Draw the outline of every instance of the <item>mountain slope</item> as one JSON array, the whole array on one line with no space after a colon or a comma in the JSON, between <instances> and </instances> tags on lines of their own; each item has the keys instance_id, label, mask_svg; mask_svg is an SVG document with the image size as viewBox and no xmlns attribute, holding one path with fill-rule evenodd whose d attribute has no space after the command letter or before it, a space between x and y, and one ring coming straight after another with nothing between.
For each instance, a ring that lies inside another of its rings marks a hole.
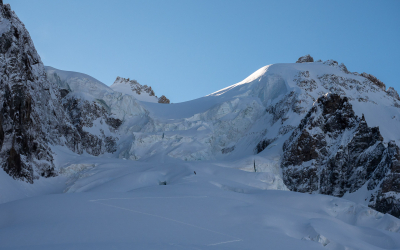
<instances>
[{"instance_id":1,"label":"mountain slope","mask_svg":"<svg viewBox=\"0 0 400 250\"><path fill-rule=\"evenodd\" d=\"M1 31L0 44L1 49L0 58L0 79L1 83L0 90L1 124L0 128L1 166L9 175L17 179L24 180L31 183L40 176L46 177L55 176L56 174L51 150L47 144L52 143L61 143L59 138L54 134L59 134L64 129L61 125L65 115L58 102L59 96L58 89L47 82L43 66L30 38L28 31L8 5L0 4Z\"/></svg>"},{"instance_id":2,"label":"mountain slope","mask_svg":"<svg viewBox=\"0 0 400 250\"><path fill-rule=\"evenodd\" d=\"M115 151L116 136L106 132L94 134L86 128L92 127L93 121L102 122L99 118L104 116L107 112L104 108L92 102L82 103L76 98L67 102L61 100L64 95L57 83L52 83L47 80L45 69L29 35L23 24L12 10L8 4L4 5L0 1L0 24L1 30L0 45L1 49L0 54L0 123L0 163L5 172L15 179L31 183L40 176L45 177L57 176L57 167L54 163L54 153L51 148L56 145L62 145L75 152L81 153L85 152L96 155L102 153ZM90 108L91 117L82 117L80 112L72 113L77 110L70 110L71 106Z\"/></svg>"},{"instance_id":3,"label":"mountain slope","mask_svg":"<svg viewBox=\"0 0 400 250\"><path fill-rule=\"evenodd\" d=\"M396 91L392 88L386 89L384 84L370 74L350 73L345 66L332 60L324 61L287 64L276 64L263 67L241 82L201 98L188 102L161 107L150 103L142 103L149 112L149 120L140 130L133 133L133 143L120 146L119 154L121 158L140 159L157 159L165 156L189 161L194 160L214 160L232 162L240 162L242 169L253 170L255 158L258 170L277 174L277 179L282 178L289 189L304 192L315 192L338 196L356 192L368 184L368 191L364 192L364 203L397 216L399 201L396 180L397 153L396 144L400 139L400 132L395 128L400 126L399 111L400 104ZM353 160L347 162L343 161L346 157ZM297 166L298 171L292 171L293 166ZM302 188L305 182L310 188ZM281 168L283 176L279 174ZM294 160L300 157L301 161ZM300 146L303 150L297 150Z\"/></svg>"}]
</instances>

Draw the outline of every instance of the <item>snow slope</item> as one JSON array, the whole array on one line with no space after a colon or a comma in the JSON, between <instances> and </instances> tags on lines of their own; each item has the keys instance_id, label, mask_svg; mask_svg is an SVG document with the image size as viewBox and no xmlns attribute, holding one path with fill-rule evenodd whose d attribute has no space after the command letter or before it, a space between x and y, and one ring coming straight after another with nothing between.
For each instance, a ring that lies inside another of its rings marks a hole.
<instances>
[{"instance_id":1,"label":"snow slope","mask_svg":"<svg viewBox=\"0 0 400 250\"><path fill-rule=\"evenodd\" d=\"M106 93L112 92L112 89L103 83L92 77L88 75L81 73L76 72L59 70L49 66L45 66L46 73L50 81L57 81L58 79L60 85L66 89L70 89L71 91L78 92L89 93L96 97L104 95Z\"/></svg>"},{"instance_id":2,"label":"snow slope","mask_svg":"<svg viewBox=\"0 0 400 250\"><path fill-rule=\"evenodd\" d=\"M64 194L44 195L10 202L0 205L0 249L210 249L388 249L400 249L400 220L388 215L381 214L369 208L343 199L320 195L311 195L278 190L269 190L273 181L264 173L244 172L240 170L218 166L210 162L184 162L173 160L160 164L94 157L64 155L67 166L62 176L54 178L65 182ZM58 151L59 158L62 153Z\"/></svg>"},{"instance_id":3,"label":"snow slope","mask_svg":"<svg viewBox=\"0 0 400 250\"><path fill-rule=\"evenodd\" d=\"M115 91L103 83L85 74L74 72L60 70L47 66L45 68L49 81L58 84L60 88L68 90L68 97L74 97L83 100L96 101L112 114L114 117L123 121L127 119L144 116L146 112L136 98L130 95L126 95Z\"/></svg>"}]
</instances>

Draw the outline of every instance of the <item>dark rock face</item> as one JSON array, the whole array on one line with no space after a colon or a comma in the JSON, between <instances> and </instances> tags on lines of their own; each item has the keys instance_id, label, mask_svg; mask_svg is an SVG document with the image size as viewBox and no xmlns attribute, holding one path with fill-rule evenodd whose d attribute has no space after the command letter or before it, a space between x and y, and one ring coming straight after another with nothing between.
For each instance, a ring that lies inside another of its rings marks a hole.
<instances>
[{"instance_id":1,"label":"dark rock face","mask_svg":"<svg viewBox=\"0 0 400 250\"><path fill-rule=\"evenodd\" d=\"M298 63L313 62L314 62L313 56L312 58L309 54L306 55L301 57L295 62Z\"/></svg>"},{"instance_id":2,"label":"dark rock face","mask_svg":"<svg viewBox=\"0 0 400 250\"><path fill-rule=\"evenodd\" d=\"M123 122L119 119L111 117L108 117L105 122L114 129L118 129L122 123Z\"/></svg>"},{"instance_id":3,"label":"dark rock face","mask_svg":"<svg viewBox=\"0 0 400 250\"><path fill-rule=\"evenodd\" d=\"M355 115L351 105L346 97L341 97L336 94L326 94L318 99L315 104L284 144L283 149L284 153L281 165L283 172L283 179L286 186L293 191L312 193L319 193L341 197L347 192L355 192L367 183L369 190L377 190L374 198L369 205L382 212L390 211L390 213L395 214L400 201L394 202L390 199L392 205L387 205L390 192L399 192L398 179L400 173L399 154L399 148L393 143L389 143L388 148L384 146L383 139L377 127L368 127L364 117L359 117Z\"/></svg>"},{"instance_id":4,"label":"dark rock face","mask_svg":"<svg viewBox=\"0 0 400 250\"><path fill-rule=\"evenodd\" d=\"M69 94L67 93L71 92L66 89L60 89L60 94L61 98L63 98Z\"/></svg>"},{"instance_id":5,"label":"dark rock face","mask_svg":"<svg viewBox=\"0 0 400 250\"><path fill-rule=\"evenodd\" d=\"M46 82L42 63L24 26L9 6L0 4L1 25L4 28L0 38L0 118L1 122L0 137L0 165L11 177L32 183L38 176L48 177L56 175L51 149L47 145L58 140L47 136L47 132L57 130L57 121L63 117L63 111L53 103L52 98L59 98L59 92ZM55 123L49 123L54 117Z\"/></svg>"},{"instance_id":6,"label":"dark rock face","mask_svg":"<svg viewBox=\"0 0 400 250\"><path fill-rule=\"evenodd\" d=\"M400 150L394 141L388 142L388 146L383 155L383 160L379 164L376 170L373 174L368 184L368 190L372 190L375 191L370 200L369 205L373 208L377 210L385 213L389 213L395 216L400 218Z\"/></svg>"},{"instance_id":7,"label":"dark rock face","mask_svg":"<svg viewBox=\"0 0 400 250\"><path fill-rule=\"evenodd\" d=\"M259 142L256 147L255 149L255 153L258 154L268 147L268 146L276 140L276 138L272 139L265 139Z\"/></svg>"},{"instance_id":8,"label":"dark rock face","mask_svg":"<svg viewBox=\"0 0 400 250\"><path fill-rule=\"evenodd\" d=\"M228 147L221 149L221 153L224 154L228 154L232 152L233 150L234 152L235 146L231 146L233 147Z\"/></svg>"},{"instance_id":9,"label":"dark rock face","mask_svg":"<svg viewBox=\"0 0 400 250\"><path fill-rule=\"evenodd\" d=\"M31 183L40 177L50 177L58 175L54 164L53 154L50 145L65 145L75 152L80 153L84 150L89 153L95 155L105 152L115 152L115 138L109 135L97 136L84 131L82 126L89 126L91 121L104 116L103 111L89 104L77 105L83 110L87 109L94 114L83 119L78 110L68 108L66 112L61 101L69 92L68 88L61 90L57 83L48 82L42 62L25 27L8 5L0 4L0 24L2 28L0 35L0 166L13 178Z\"/></svg>"},{"instance_id":10,"label":"dark rock face","mask_svg":"<svg viewBox=\"0 0 400 250\"><path fill-rule=\"evenodd\" d=\"M63 105L68 114L71 121L77 132L77 136L72 137L67 134L65 136L70 139L68 142L70 148L72 147L76 153L82 154L85 151L90 154L97 156L106 152L112 153L116 151L116 142L117 138L109 135L107 136L104 130L100 129L100 135L94 135L86 131L85 128L90 128L94 126L94 121L97 120L101 124L105 123L109 125L111 129L117 129L121 125L122 121L108 116L107 110L102 106L95 102L91 102L73 97L68 97L63 100Z\"/></svg>"}]
</instances>

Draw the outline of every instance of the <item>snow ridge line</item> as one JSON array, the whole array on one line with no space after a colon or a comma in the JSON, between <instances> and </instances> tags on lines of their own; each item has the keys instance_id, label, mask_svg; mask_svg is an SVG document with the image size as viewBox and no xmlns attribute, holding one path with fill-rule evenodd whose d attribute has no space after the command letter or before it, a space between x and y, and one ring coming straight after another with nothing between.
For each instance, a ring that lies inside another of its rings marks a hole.
<instances>
[{"instance_id":1,"label":"snow ridge line","mask_svg":"<svg viewBox=\"0 0 400 250\"><path fill-rule=\"evenodd\" d=\"M233 238L236 240L220 242L206 245L207 246L211 246L229 243L234 242L243 241L242 239L223 233L219 232L209 229L198 226L184 222L166 217L161 216L154 214L147 213L135 210L122 207L115 206L100 202L96 202L103 205L120 209L136 213L145 215L159 218L167 220L181 224L199 229L211 232L215 234L217 234ZM181 198L192 197L190 196L184 196L180 197L171 197L174 198ZM148 197L151 198L157 198L155 197ZM90 200L91 202L94 200ZM117 199L119 198L114 198Z\"/></svg>"}]
</instances>

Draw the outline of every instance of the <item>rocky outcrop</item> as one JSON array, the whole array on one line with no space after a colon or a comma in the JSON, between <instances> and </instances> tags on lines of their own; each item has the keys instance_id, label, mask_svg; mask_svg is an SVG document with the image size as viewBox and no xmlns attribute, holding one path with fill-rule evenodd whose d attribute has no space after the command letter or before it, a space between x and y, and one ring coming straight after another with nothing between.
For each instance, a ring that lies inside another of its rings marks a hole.
<instances>
[{"instance_id":1,"label":"rocky outcrop","mask_svg":"<svg viewBox=\"0 0 400 250\"><path fill-rule=\"evenodd\" d=\"M300 98L297 93L296 93L292 91L274 105L268 106L265 110L273 116L272 123L272 124L280 120L283 125L284 121L288 119L287 114L291 111L298 114L302 114L306 112L306 110L300 105L299 105L301 102Z\"/></svg>"},{"instance_id":2,"label":"rocky outcrop","mask_svg":"<svg viewBox=\"0 0 400 250\"><path fill-rule=\"evenodd\" d=\"M128 78L117 77L114 83L109 87L115 91L134 96L137 99L141 101L152 102L156 102L160 103L169 104L170 100L163 95L159 98L156 96L153 90L150 86L144 85L142 85L135 80L131 80Z\"/></svg>"},{"instance_id":3,"label":"rocky outcrop","mask_svg":"<svg viewBox=\"0 0 400 250\"><path fill-rule=\"evenodd\" d=\"M265 139L259 142L256 147L255 149L255 153L257 154L263 151L264 150L272 143L277 139L275 138L273 139Z\"/></svg>"},{"instance_id":4,"label":"rocky outcrop","mask_svg":"<svg viewBox=\"0 0 400 250\"><path fill-rule=\"evenodd\" d=\"M146 85L142 85L135 80L127 78L120 77L118 76L115 81L115 82L119 82L124 83L129 85L132 91L139 95L143 93L147 93L150 96L155 96L155 94L151 87L150 87Z\"/></svg>"},{"instance_id":5,"label":"rocky outcrop","mask_svg":"<svg viewBox=\"0 0 400 250\"><path fill-rule=\"evenodd\" d=\"M394 192L398 195L397 185L398 163L398 148L393 142L386 148L378 128L368 126L364 118L356 116L347 98L334 94L327 94L319 98L283 146L283 159L281 165L285 185L292 191L311 193L319 193L341 197L347 192L353 193L366 184L369 190L375 190L375 194L370 203L371 207L383 212L394 211L400 202L396 201L387 206L387 197Z\"/></svg>"},{"instance_id":6,"label":"rocky outcrop","mask_svg":"<svg viewBox=\"0 0 400 250\"><path fill-rule=\"evenodd\" d=\"M309 54L306 55L301 57L295 62L298 63L313 62L314 62L313 56L312 58Z\"/></svg>"},{"instance_id":7,"label":"rocky outcrop","mask_svg":"<svg viewBox=\"0 0 400 250\"><path fill-rule=\"evenodd\" d=\"M387 148L384 152L382 161L379 164L373 174L368 184L368 190L374 191L370 199L369 204L372 207L377 210L385 213L389 213L397 217L400 217L400 150L394 141L390 141Z\"/></svg>"},{"instance_id":8,"label":"rocky outcrop","mask_svg":"<svg viewBox=\"0 0 400 250\"><path fill-rule=\"evenodd\" d=\"M386 92L388 95L396 99L396 100L400 100L400 97L398 93L393 87L389 87L387 91Z\"/></svg>"},{"instance_id":9,"label":"rocky outcrop","mask_svg":"<svg viewBox=\"0 0 400 250\"><path fill-rule=\"evenodd\" d=\"M60 96L59 90L47 82L40 58L33 45L28 32L8 4L4 5L0 2L0 110L0 119L1 123L0 136L0 165L12 178L23 180L31 183L40 176L49 177L56 175L52 152L48 144L59 142L59 139L48 134L59 130L61 122L65 115L57 100Z\"/></svg>"},{"instance_id":10,"label":"rocky outcrop","mask_svg":"<svg viewBox=\"0 0 400 250\"><path fill-rule=\"evenodd\" d=\"M362 76L366 78L374 84L384 91L386 90L386 85L381 81L374 76L370 74L368 74L364 72L365 73L361 73L361 77Z\"/></svg>"},{"instance_id":11,"label":"rocky outcrop","mask_svg":"<svg viewBox=\"0 0 400 250\"><path fill-rule=\"evenodd\" d=\"M108 111L98 103L82 99L73 96L69 96L63 100L63 105L68 114L69 118L76 129L78 136L72 137L65 135L66 137L72 139L67 141L67 144L76 152L80 154L86 151L89 154L97 156L104 153L112 153L116 151L116 145L117 137L111 133L104 130L116 130L120 126L122 122L121 120L110 117ZM95 134L88 132L93 130L96 122L100 126L94 130L99 132Z\"/></svg>"},{"instance_id":12,"label":"rocky outcrop","mask_svg":"<svg viewBox=\"0 0 400 250\"><path fill-rule=\"evenodd\" d=\"M158 103L169 104L170 104L170 100L163 95L158 99Z\"/></svg>"},{"instance_id":13,"label":"rocky outcrop","mask_svg":"<svg viewBox=\"0 0 400 250\"><path fill-rule=\"evenodd\" d=\"M316 89L317 87L316 81L315 80L310 78L309 71L302 71L304 72L299 72L298 76L294 80L299 87L304 89L309 92L310 92Z\"/></svg>"},{"instance_id":14,"label":"rocky outcrop","mask_svg":"<svg viewBox=\"0 0 400 250\"><path fill-rule=\"evenodd\" d=\"M75 118L65 111L61 99L68 94L68 88L64 88L64 93L60 88L59 84L47 81L45 70L40 58L36 51L28 32L8 4L4 5L0 1L0 127L0 166L13 178L31 183L40 176L45 177L57 176L57 172L50 145L64 145L75 152L80 153L84 151L96 155L104 151L97 149L99 144L107 145L103 147L115 148L115 139L108 137L101 138L88 132L84 132L81 127L75 125L79 124ZM68 111L75 112L68 107ZM100 143L99 140L105 141Z\"/></svg>"}]
</instances>

